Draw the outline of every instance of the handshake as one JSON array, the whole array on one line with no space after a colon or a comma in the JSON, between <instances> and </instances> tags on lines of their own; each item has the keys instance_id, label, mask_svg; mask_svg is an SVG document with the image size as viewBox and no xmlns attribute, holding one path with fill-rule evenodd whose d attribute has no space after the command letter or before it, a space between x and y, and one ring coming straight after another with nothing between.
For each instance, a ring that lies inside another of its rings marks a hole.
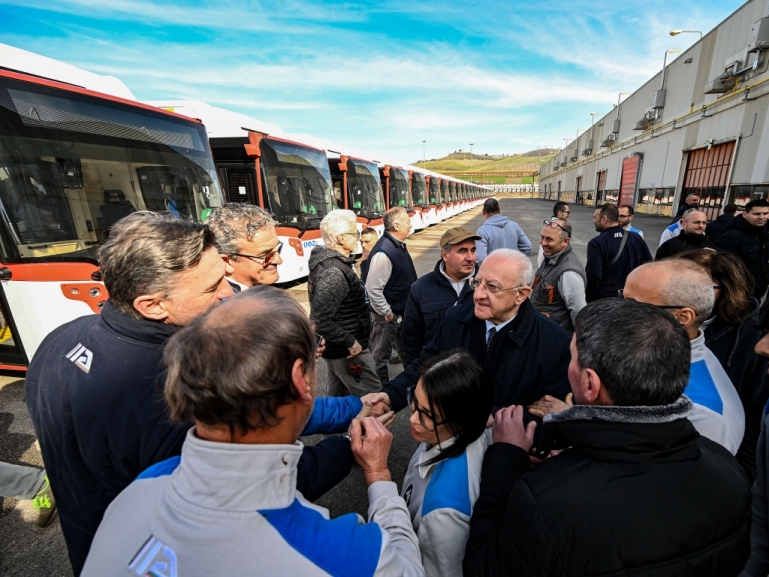
<instances>
[{"instance_id":1,"label":"handshake","mask_svg":"<svg viewBox=\"0 0 769 577\"><path fill-rule=\"evenodd\" d=\"M361 397L363 406L360 412L353 420L348 431L351 441L351 447L356 461L362 469L367 486L378 481L391 481L391 476L387 464L392 441L391 429L395 419L395 414L391 409L389 396L384 393L372 393Z\"/></svg>"}]
</instances>

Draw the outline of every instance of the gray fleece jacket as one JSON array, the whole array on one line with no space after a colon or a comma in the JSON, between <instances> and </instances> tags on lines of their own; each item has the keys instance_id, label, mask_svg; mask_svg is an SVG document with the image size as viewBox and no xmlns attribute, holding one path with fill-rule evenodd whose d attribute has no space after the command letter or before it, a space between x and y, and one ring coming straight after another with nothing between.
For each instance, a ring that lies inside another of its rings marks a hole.
<instances>
[{"instance_id":1,"label":"gray fleece jacket","mask_svg":"<svg viewBox=\"0 0 769 577\"><path fill-rule=\"evenodd\" d=\"M476 232L483 239L476 241L476 256L479 264L485 259L487 255L497 249L504 248L515 249L528 256L532 248L532 244L518 224L499 214L495 214L487 219Z\"/></svg>"}]
</instances>

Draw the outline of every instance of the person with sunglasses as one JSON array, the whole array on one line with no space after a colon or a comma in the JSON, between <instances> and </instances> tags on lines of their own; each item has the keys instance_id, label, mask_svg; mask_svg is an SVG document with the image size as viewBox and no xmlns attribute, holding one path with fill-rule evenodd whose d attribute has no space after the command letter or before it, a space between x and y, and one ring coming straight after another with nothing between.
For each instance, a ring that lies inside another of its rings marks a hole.
<instances>
[{"instance_id":1,"label":"person with sunglasses","mask_svg":"<svg viewBox=\"0 0 769 577\"><path fill-rule=\"evenodd\" d=\"M321 221L320 228L325 246L317 246L313 248L309 261L308 291L310 304L310 318L315 321L317 332L326 340L326 348L322 355L326 361L329 396L345 396L349 394L360 396L381 390L381 384L369 346L370 321L368 300L365 288L355 271L355 259L352 255L361 236L357 229L357 218L354 212L349 210L335 210L328 213Z\"/></svg>"},{"instance_id":2,"label":"person with sunglasses","mask_svg":"<svg viewBox=\"0 0 769 577\"><path fill-rule=\"evenodd\" d=\"M245 203L228 203L213 210L206 220L206 224L214 234L215 244L223 260L234 270L227 278L235 293L242 291L257 285L270 285L278 281L279 277L278 265L282 264L281 252L283 245L278 239L273 219L268 213L256 206Z\"/></svg>"},{"instance_id":3,"label":"person with sunglasses","mask_svg":"<svg viewBox=\"0 0 769 577\"><path fill-rule=\"evenodd\" d=\"M462 560L470 529L470 518L480 491L481 471L484 455L491 437L485 433L487 421L493 404L493 392L484 369L469 353L455 350L434 357L420 367L418 383L407 389L407 401L411 411L410 430L412 438L420 443L411 459L402 484L402 494L408 507L414 529L419 540L422 562L427 577L462 577Z\"/></svg>"},{"instance_id":4,"label":"person with sunglasses","mask_svg":"<svg viewBox=\"0 0 769 577\"><path fill-rule=\"evenodd\" d=\"M556 322L569 332L573 332L573 324L579 311L586 305L585 294L586 278L582 264L570 245L572 228L567 221L546 220L541 233L540 246L545 258L536 273L532 288L531 303L540 311Z\"/></svg>"},{"instance_id":5,"label":"person with sunglasses","mask_svg":"<svg viewBox=\"0 0 769 577\"><path fill-rule=\"evenodd\" d=\"M619 291L619 297L645 303L667 310L682 324L690 339L691 351L691 367L689 381L684 393L694 404L688 417L700 434L720 444L735 455L740 447L745 431L745 414L741 400L733 384L716 356L706 345L702 324L710 317L715 304L713 282L706 270L694 262L681 259L671 259L643 265L631 272L623 290Z\"/></svg>"},{"instance_id":6,"label":"person with sunglasses","mask_svg":"<svg viewBox=\"0 0 769 577\"><path fill-rule=\"evenodd\" d=\"M568 204L563 201L557 201L553 207L551 222L557 222L562 220L566 221L569 219L571 211ZM543 263L545 256L541 244L538 249L537 266L540 267Z\"/></svg>"}]
</instances>

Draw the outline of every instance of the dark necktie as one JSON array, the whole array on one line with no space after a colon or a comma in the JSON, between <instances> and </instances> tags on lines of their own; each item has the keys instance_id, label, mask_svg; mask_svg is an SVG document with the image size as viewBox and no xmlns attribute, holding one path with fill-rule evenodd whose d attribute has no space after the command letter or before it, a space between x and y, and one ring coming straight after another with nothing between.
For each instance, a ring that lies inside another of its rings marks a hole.
<instances>
[{"instance_id":1,"label":"dark necktie","mask_svg":"<svg viewBox=\"0 0 769 577\"><path fill-rule=\"evenodd\" d=\"M489 349L492 342L495 337L497 330L494 326L489 330L488 334L486 346L487 350Z\"/></svg>"}]
</instances>

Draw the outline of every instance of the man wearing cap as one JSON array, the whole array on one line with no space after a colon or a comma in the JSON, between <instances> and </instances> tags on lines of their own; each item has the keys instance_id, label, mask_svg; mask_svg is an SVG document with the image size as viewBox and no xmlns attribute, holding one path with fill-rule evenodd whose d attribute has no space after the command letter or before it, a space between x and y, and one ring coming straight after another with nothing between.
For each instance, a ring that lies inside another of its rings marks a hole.
<instances>
[{"instance_id":1,"label":"man wearing cap","mask_svg":"<svg viewBox=\"0 0 769 577\"><path fill-rule=\"evenodd\" d=\"M477 270L475 241L482 239L464 227L456 227L446 231L440 239L441 259L437 262L434 271L422 277L413 284L408 298L403 320L404 367L419 357L425 345L430 342L442 323L446 312L450 307L472 301L473 291L468 281Z\"/></svg>"},{"instance_id":2,"label":"man wearing cap","mask_svg":"<svg viewBox=\"0 0 769 577\"><path fill-rule=\"evenodd\" d=\"M586 305L585 291L586 287L586 276L582 264L570 245L572 226L565 220L553 220L545 220L540 239L540 246L543 250L544 258L536 273L530 299L535 308L549 317L570 333L573 333L573 324L579 311Z\"/></svg>"}]
</instances>

